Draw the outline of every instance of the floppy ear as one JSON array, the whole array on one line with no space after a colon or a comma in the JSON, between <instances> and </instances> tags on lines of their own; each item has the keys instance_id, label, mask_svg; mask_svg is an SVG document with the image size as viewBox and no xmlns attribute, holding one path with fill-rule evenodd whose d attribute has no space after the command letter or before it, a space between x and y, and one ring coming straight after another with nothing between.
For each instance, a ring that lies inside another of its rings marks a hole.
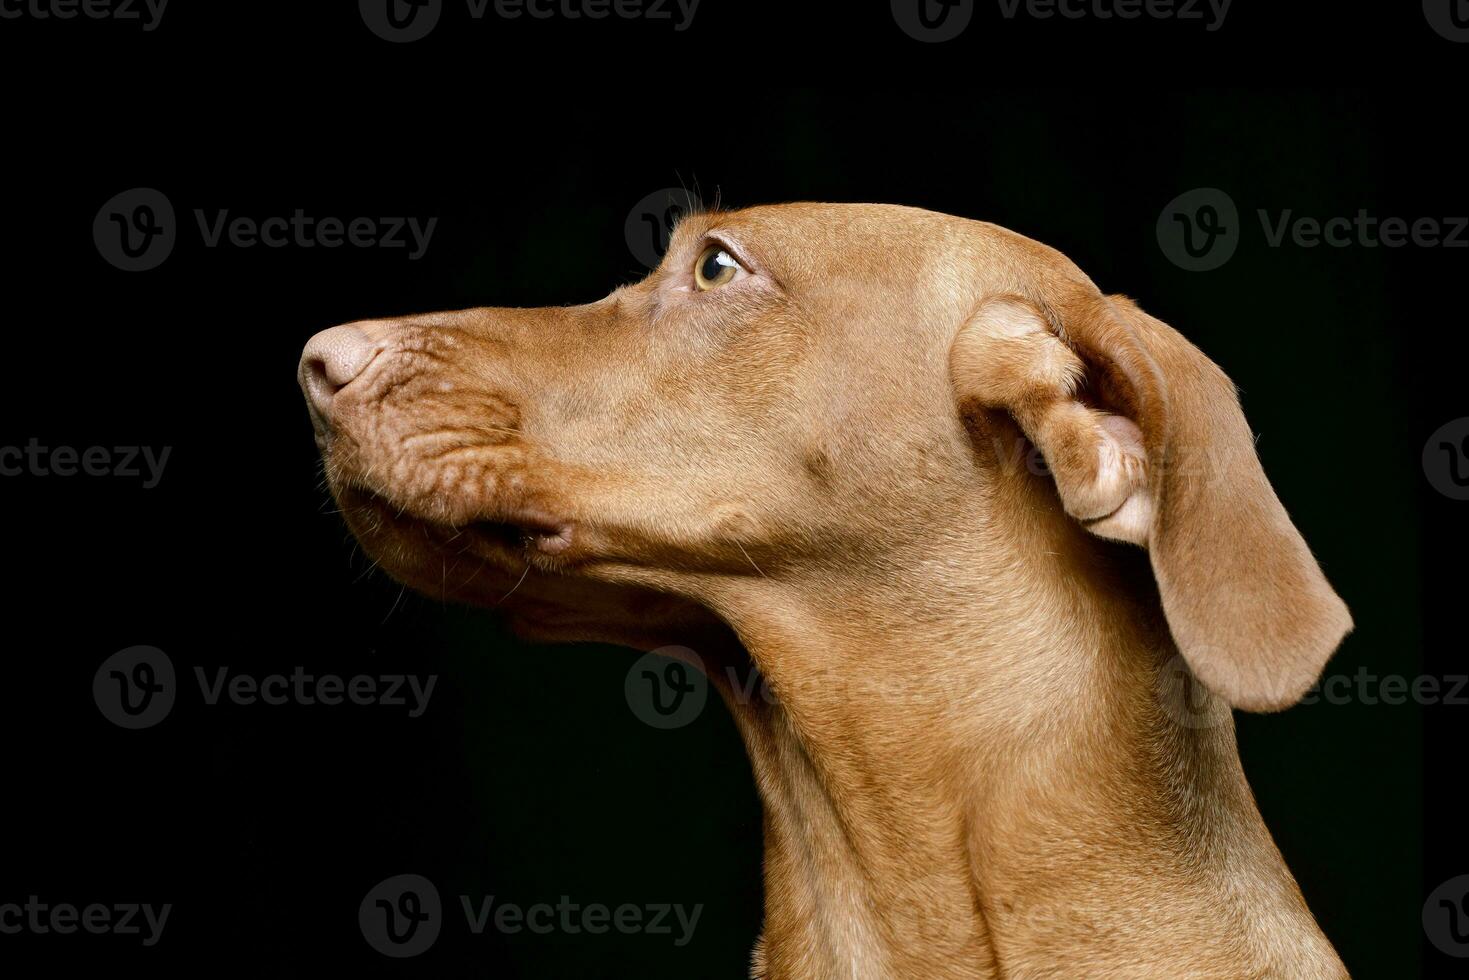
<instances>
[{"instance_id":1,"label":"floppy ear","mask_svg":"<svg viewBox=\"0 0 1469 980\"><path fill-rule=\"evenodd\" d=\"M1124 297L1106 297L1078 283L1044 306L1015 295L988 299L961 330L951 351L951 372L959 399L1008 412L1045 457L1066 511L1094 534L1147 547L1167 620L1175 641L1198 679L1234 706L1253 711L1279 710L1300 700L1352 624L1349 612L1329 584L1265 477L1232 383L1206 356L1170 327L1145 314Z\"/></svg>"}]
</instances>

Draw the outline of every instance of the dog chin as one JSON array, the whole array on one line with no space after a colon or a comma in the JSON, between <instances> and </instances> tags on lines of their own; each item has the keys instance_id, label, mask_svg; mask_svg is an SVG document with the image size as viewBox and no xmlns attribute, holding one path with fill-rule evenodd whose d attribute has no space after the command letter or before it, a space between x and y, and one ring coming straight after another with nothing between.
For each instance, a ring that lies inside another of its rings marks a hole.
<instances>
[{"instance_id":1,"label":"dog chin","mask_svg":"<svg viewBox=\"0 0 1469 980\"><path fill-rule=\"evenodd\" d=\"M510 591L529 570L525 557L524 532L510 525L483 522L457 527L424 518L396 506L376 493L336 486L333 492L348 526L369 556L394 579L430 597L477 605L491 605Z\"/></svg>"}]
</instances>

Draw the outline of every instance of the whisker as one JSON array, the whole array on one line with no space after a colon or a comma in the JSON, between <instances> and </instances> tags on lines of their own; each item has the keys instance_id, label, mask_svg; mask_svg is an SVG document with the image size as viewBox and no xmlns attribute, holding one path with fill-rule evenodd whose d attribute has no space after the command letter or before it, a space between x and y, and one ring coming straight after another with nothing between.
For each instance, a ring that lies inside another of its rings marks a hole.
<instances>
[{"instance_id":1,"label":"whisker","mask_svg":"<svg viewBox=\"0 0 1469 980\"><path fill-rule=\"evenodd\" d=\"M528 563L522 574L521 578L517 581L516 585L499 600L493 605L498 606L504 602L514 594L525 580L530 570L530 566Z\"/></svg>"},{"instance_id":2,"label":"whisker","mask_svg":"<svg viewBox=\"0 0 1469 980\"><path fill-rule=\"evenodd\" d=\"M381 625L385 625L396 610L403 597L406 593L406 585L400 589L397 597L384 618Z\"/></svg>"},{"instance_id":3,"label":"whisker","mask_svg":"<svg viewBox=\"0 0 1469 980\"><path fill-rule=\"evenodd\" d=\"M735 541L735 543L746 559L763 578L769 578L765 574L753 560L740 542Z\"/></svg>"}]
</instances>

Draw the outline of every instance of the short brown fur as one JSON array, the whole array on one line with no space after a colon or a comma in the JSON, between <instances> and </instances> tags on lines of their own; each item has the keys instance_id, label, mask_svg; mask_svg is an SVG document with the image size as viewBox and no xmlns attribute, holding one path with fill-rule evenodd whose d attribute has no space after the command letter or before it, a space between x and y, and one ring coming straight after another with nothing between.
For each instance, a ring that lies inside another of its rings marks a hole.
<instances>
[{"instance_id":1,"label":"short brown fur","mask_svg":"<svg viewBox=\"0 0 1469 980\"><path fill-rule=\"evenodd\" d=\"M331 348L314 340L303 362L331 486L357 536L388 572L426 593L501 609L527 638L694 647L739 724L765 810L766 922L753 956L753 976L783 978L1342 977L1346 971L1313 919L1259 815L1239 764L1229 707L1277 710L1300 698L1351 623L1267 482L1227 377L1183 337L1120 297L1106 297L1060 253L992 225L893 206L799 204L690 216L677 230L663 265L646 280L589 306L535 310L482 309L352 325L336 341L372 347L370 363L341 387L316 382ZM728 285L700 292L692 268L710 242L730 250L746 273ZM757 666L775 696L748 698L724 670Z\"/></svg>"}]
</instances>

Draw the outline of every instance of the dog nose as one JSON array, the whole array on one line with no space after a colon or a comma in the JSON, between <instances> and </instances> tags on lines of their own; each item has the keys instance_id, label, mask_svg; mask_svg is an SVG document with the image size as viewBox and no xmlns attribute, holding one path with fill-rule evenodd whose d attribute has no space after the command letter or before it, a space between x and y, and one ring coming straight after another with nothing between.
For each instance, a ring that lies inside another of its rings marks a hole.
<instances>
[{"instance_id":1,"label":"dog nose","mask_svg":"<svg viewBox=\"0 0 1469 980\"><path fill-rule=\"evenodd\" d=\"M381 345L358 323L330 328L317 334L306 343L299 365L298 379L312 411L313 420L320 429L329 422L332 405L337 393L362 374L381 349Z\"/></svg>"}]
</instances>

